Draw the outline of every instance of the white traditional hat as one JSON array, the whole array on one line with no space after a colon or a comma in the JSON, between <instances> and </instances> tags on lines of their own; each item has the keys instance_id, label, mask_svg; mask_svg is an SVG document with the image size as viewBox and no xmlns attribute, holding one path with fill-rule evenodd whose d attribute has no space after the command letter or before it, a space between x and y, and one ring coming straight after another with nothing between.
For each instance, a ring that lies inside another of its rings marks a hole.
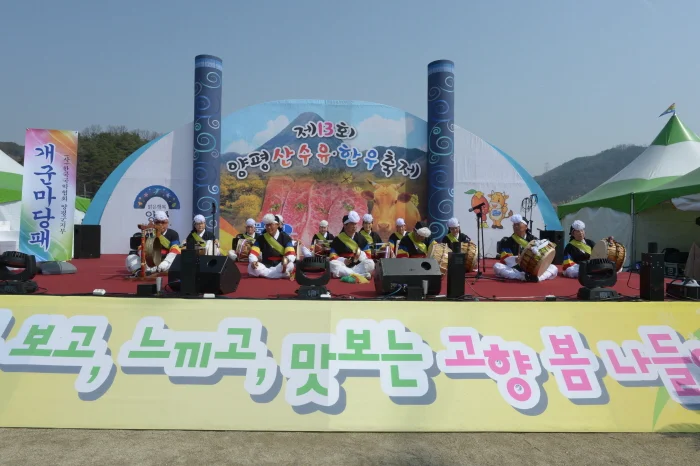
<instances>
[{"instance_id":1,"label":"white traditional hat","mask_svg":"<svg viewBox=\"0 0 700 466\"><path fill-rule=\"evenodd\" d=\"M527 225L523 218L520 214L516 214L511 217L510 218L513 224L523 223L523 224Z\"/></svg>"},{"instance_id":2,"label":"white traditional hat","mask_svg":"<svg viewBox=\"0 0 700 466\"><path fill-rule=\"evenodd\" d=\"M448 228L460 227L459 226L459 220L455 217L453 217L449 219L447 223Z\"/></svg>"},{"instance_id":3,"label":"white traditional hat","mask_svg":"<svg viewBox=\"0 0 700 466\"><path fill-rule=\"evenodd\" d=\"M585 229L585 225L583 221L579 220L577 220L573 222L571 226L572 229L577 231L581 231Z\"/></svg>"},{"instance_id":4,"label":"white traditional hat","mask_svg":"<svg viewBox=\"0 0 700 466\"><path fill-rule=\"evenodd\" d=\"M396 226L405 226L405 222L403 218L398 218L396 221Z\"/></svg>"},{"instance_id":5,"label":"white traditional hat","mask_svg":"<svg viewBox=\"0 0 700 466\"><path fill-rule=\"evenodd\" d=\"M358 213L354 211L350 211L347 215L343 217L343 224L352 223L359 223L360 219L359 215Z\"/></svg>"},{"instance_id":6,"label":"white traditional hat","mask_svg":"<svg viewBox=\"0 0 700 466\"><path fill-rule=\"evenodd\" d=\"M417 234L424 238L426 238L430 237L431 233L431 232L430 228L426 227L424 227L417 230L416 231Z\"/></svg>"},{"instance_id":7,"label":"white traditional hat","mask_svg":"<svg viewBox=\"0 0 700 466\"><path fill-rule=\"evenodd\" d=\"M282 215L281 214L277 214L279 215L276 215L279 220L279 223L282 224L284 223L284 220Z\"/></svg>"},{"instance_id":8,"label":"white traditional hat","mask_svg":"<svg viewBox=\"0 0 700 466\"><path fill-rule=\"evenodd\" d=\"M156 221L168 221L168 217L166 213L163 211L156 211L154 216Z\"/></svg>"},{"instance_id":9,"label":"white traditional hat","mask_svg":"<svg viewBox=\"0 0 700 466\"><path fill-rule=\"evenodd\" d=\"M271 214L267 214L263 217L262 222L266 225L274 223L279 223L275 215Z\"/></svg>"},{"instance_id":10,"label":"white traditional hat","mask_svg":"<svg viewBox=\"0 0 700 466\"><path fill-rule=\"evenodd\" d=\"M256 223L254 219L250 218L246 220L246 226L255 226Z\"/></svg>"},{"instance_id":11,"label":"white traditional hat","mask_svg":"<svg viewBox=\"0 0 700 466\"><path fill-rule=\"evenodd\" d=\"M363 222L368 223L372 223L373 221L373 216L370 214L365 214L363 217Z\"/></svg>"},{"instance_id":12,"label":"white traditional hat","mask_svg":"<svg viewBox=\"0 0 700 466\"><path fill-rule=\"evenodd\" d=\"M195 216L193 220L195 224L196 223L205 223L205 218L203 215L199 214Z\"/></svg>"},{"instance_id":13,"label":"white traditional hat","mask_svg":"<svg viewBox=\"0 0 700 466\"><path fill-rule=\"evenodd\" d=\"M328 227L329 224L327 220L321 220L319 224L320 227Z\"/></svg>"}]
</instances>

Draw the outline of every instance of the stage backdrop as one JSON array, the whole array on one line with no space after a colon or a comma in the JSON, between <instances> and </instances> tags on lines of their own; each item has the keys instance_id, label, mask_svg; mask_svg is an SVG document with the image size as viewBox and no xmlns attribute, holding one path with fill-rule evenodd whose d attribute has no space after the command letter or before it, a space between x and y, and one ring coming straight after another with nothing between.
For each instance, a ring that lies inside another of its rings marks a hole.
<instances>
[{"instance_id":1,"label":"stage backdrop","mask_svg":"<svg viewBox=\"0 0 700 466\"><path fill-rule=\"evenodd\" d=\"M24 171L22 185L22 201L19 243L20 252L34 255L37 261L66 261L72 259L74 226L74 216L76 189L78 131L70 131L35 129L26 129L25 141Z\"/></svg>"},{"instance_id":2,"label":"stage backdrop","mask_svg":"<svg viewBox=\"0 0 700 466\"><path fill-rule=\"evenodd\" d=\"M244 108L223 118L221 134L220 235L223 250L228 251L233 236L243 231L246 218L255 218L259 229L262 216L269 212L283 215L285 230L307 244L323 219L328 220L332 234L340 232L342 217L350 210L374 214L376 231L386 240L394 230L396 217L403 217L411 229L419 219L427 218L427 122L400 109L368 102L321 100L292 100L266 103ZM145 146L124 161L105 182L96 195L83 223L102 225L102 253L128 253L128 237L136 232L136 225L160 207L169 212L172 226L183 239L192 227L192 123L182 127ZM476 239L475 215L467 211L479 198L490 202L491 215L485 217L487 254L495 256L497 240L512 233L508 217L520 211L521 200L534 192L539 195L539 205L534 209L535 228L558 227L559 223L553 208L535 181L513 159L466 130L455 127L455 212L467 234Z\"/></svg>"},{"instance_id":3,"label":"stage backdrop","mask_svg":"<svg viewBox=\"0 0 700 466\"><path fill-rule=\"evenodd\" d=\"M338 301L210 300L203 313L201 301L172 299L162 306L154 306L154 299L90 297L6 297L0 313L0 427L30 427L322 431L700 431L700 327L694 303L439 303L426 313L425 304L408 302L358 303Z\"/></svg>"}]
</instances>

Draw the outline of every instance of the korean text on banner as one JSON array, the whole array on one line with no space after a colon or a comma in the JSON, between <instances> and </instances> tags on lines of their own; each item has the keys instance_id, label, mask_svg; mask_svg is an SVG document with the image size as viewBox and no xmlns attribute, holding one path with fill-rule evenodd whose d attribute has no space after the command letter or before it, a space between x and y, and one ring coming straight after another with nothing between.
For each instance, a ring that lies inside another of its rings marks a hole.
<instances>
[{"instance_id":1,"label":"korean text on banner","mask_svg":"<svg viewBox=\"0 0 700 466\"><path fill-rule=\"evenodd\" d=\"M72 258L74 211L76 191L77 157L78 131L27 129L25 139L25 147L19 251L36 256L36 261L66 261Z\"/></svg>"}]
</instances>

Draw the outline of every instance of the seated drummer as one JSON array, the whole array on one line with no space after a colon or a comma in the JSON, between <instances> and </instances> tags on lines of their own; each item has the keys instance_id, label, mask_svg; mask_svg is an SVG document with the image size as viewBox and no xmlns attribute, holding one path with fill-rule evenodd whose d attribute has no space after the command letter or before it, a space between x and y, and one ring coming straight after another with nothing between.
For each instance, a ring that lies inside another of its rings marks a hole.
<instances>
[{"instance_id":1,"label":"seated drummer","mask_svg":"<svg viewBox=\"0 0 700 466\"><path fill-rule=\"evenodd\" d=\"M154 228L160 235L159 241L161 246L161 257L165 257L158 266L146 268L146 273L151 274L159 272L167 272L175 258L181 251L179 236L175 230L169 229L169 219L167 215L164 211L156 211L154 217ZM139 247L138 253L129 255L126 260L126 266L130 273L134 273L139 271L141 267L141 247Z\"/></svg>"},{"instance_id":2,"label":"seated drummer","mask_svg":"<svg viewBox=\"0 0 700 466\"><path fill-rule=\"evenodd\" d=\"M321 220L319 224L319 230L312 239L312 245L319 241L331 241L336 237L328 231L328 226L329 224L327 220Z\"/></svg>"},{"instance_id":3,"label":"seated drummer","mask_svg":"<svg viewBox=\"0 0 700 466\"><path fill-rule=\"evenodd\" d=\"M396 258L426 258L430 247L435 241L431 239L431 230L421 222L418 222L413 232L411 232L406 235L400 240Z\"/></svg>"},{"instance_id":4,"label":"seated drummer","mask_svg":"<svg viewBox=\"0 0 700 466\"><path fill-rule=\"evenodd\" d=\"M248 271L250 277L262 277L271 279L288 278L294 270L294 262L296 258L295 249L292 243L292 239L285 233L279 229L280 222L279 217L272 214L266 214L263 218L266 232L262 235L258 235L250 251Z\"/></svg>"},{"instance_id":5,"label":"seated drummer","mask_svg":"<svg viewBox=\"0 0 700 466\"><path fill-rule=\"evenodd\" d=\"M371 274L376 266L371 258L371 253L369 245L363 236L357 231L357 227L360 220L359 214L355 211L351 211L342 218L343 226L343 230L334 239L331 243L330 256L330 261L331 273L333 277L338 278L357 274L367 279L371 278Z\"/></svg>"},{"instance_id":6,"label":"seated drummer","mask_svg":"<svg viewBox=\"0 0 700 466\"><path fill-rule=\"evenodd\" d=\"M442 239L441 243L449 244L458 242L461 243L467 243L472 241L466 234L462 233L460 228L459 221L456 217L453 217L448 220L447 224L449 231L447 235Z\"/></svg>"},{"instance_id":7,"label":"seated drummer","mask_svg":"<svg viewBox=\"0 0 700 466\"><path fill-rule=\"evenodd\" d=\"M376 232L372 231L373 227L373 216L370 214L365 214L363 217L363 222L362 229L360 233L364 238L367 242L370 248L373 249L375 244L381 243L383 242L380 236Z\"/></svg>"},{"instance_id":8,"label":"seated drummer","mask_svg":"<svg viewBox=\"0 0 700 466\"><path fill-rule=\"evenodd\" d=\"M403 218L398 218L396 221L396 228L395 232L390 235L389 240L393 247L396 252L398 245L401 240L405 235L406 229L405 222Z\"/></svg>"},{"instance_id":9,"label":"seated drummer","mask_svg":"<svg viewBox=\"0 0 700 466\"><path fill-rule=\"evenodd\" d=\"M256 224L255 220L251 218L246 220L245 229L245 233L239 233L232 241L232 249L228 253L229 258L234 261L238 259L236 251L238 250L239 242L242 241L249 241L252 245L258 237L255 226Z\"/></svg>"},{"instance_id":10,"label":"seated drummer","mask_svg":"<svg viewBox=\"0 0 700 466\"><path fill-rule=\"evenodd\" d=\"M516 214L510 217L513 224L513 235L501 241L502 249L500 257L500 262L494 263L494 272L499 277L508 279L532 282L538 282L557 277L558 270L555 265L550 265L544 273L539 277L535 277L521 270L517 263L518 256L525 250L530 242L537 239L528 231L527 223L520 214Z\"/></svg>"},{"instance_id":11,"label":"seated drummer","mask_svg":"<svg viewBox=\"0 0 700 466\"><path fill-rule=\"evenodd\" d=\"M563 275L569 278L578 278L579 272L579 263L590 259L591 253L595 244L592 240L585 238L585 224L580 220L575 220L571 226L570 231L570 238L568 243L564 250Z\"/></svg>"},{"instance_id":12,"label":"seated drummer","mask_svg":"<svg viewBox=\"0 0 700 466\"><path fill-rule=\"evenodd\" d=\"M219 255L219 243L212 232L206 230L206 221L204 215L196 215L193 220L193 228L186 240L185 245L192 239L197 247L204 248L206 255Z\"/></svg>"}]
</instances>

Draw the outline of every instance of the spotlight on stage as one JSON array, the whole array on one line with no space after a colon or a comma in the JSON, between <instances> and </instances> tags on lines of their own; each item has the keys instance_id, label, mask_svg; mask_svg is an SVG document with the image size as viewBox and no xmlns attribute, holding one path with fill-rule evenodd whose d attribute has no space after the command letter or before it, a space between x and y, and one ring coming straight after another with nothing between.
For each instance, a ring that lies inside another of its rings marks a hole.
<instances>
[{"instance_id":1,"label":"spotlight on stage","mask_svg":"<svg viewBox=\"0 0 700 466\"><path fill-rule=\"evenodd\" d=\"M330 264L328 258L322 256L306 257L301 261L296 263L295 279L300 286L299 290L297 291L299 299L318 299L331 296L325 286L328 284L331 278Z\"/></svg>"},{"instance_id":2,"label":"spotlight on stage","mask_svg":"<svg viewBox=\"0 0 700 466\"><path fill-rule=\"evenodd\" d=\"M8 251L0 255L0 283L0 294L24 294L36 292L37 284L31 281L37 273L37 268L35 256L12 251Z\"/></svg>"},{"instance_id":3,"label":"spotlight on stage","mask_svg":"<svg viewBox=\"0 0 700 466\"><path fill-rule=\"evenodd\" d=\"M608 287L614 286L617 281L617 274L614 263L606 259L592 259L588 261L584 261L579 264L579 274L578 278L579 282L583 287L578 290L578 299L588 301L597 301L615 299L619 298L619 294L614 290Z\"/></svg>"}]
</instances>

